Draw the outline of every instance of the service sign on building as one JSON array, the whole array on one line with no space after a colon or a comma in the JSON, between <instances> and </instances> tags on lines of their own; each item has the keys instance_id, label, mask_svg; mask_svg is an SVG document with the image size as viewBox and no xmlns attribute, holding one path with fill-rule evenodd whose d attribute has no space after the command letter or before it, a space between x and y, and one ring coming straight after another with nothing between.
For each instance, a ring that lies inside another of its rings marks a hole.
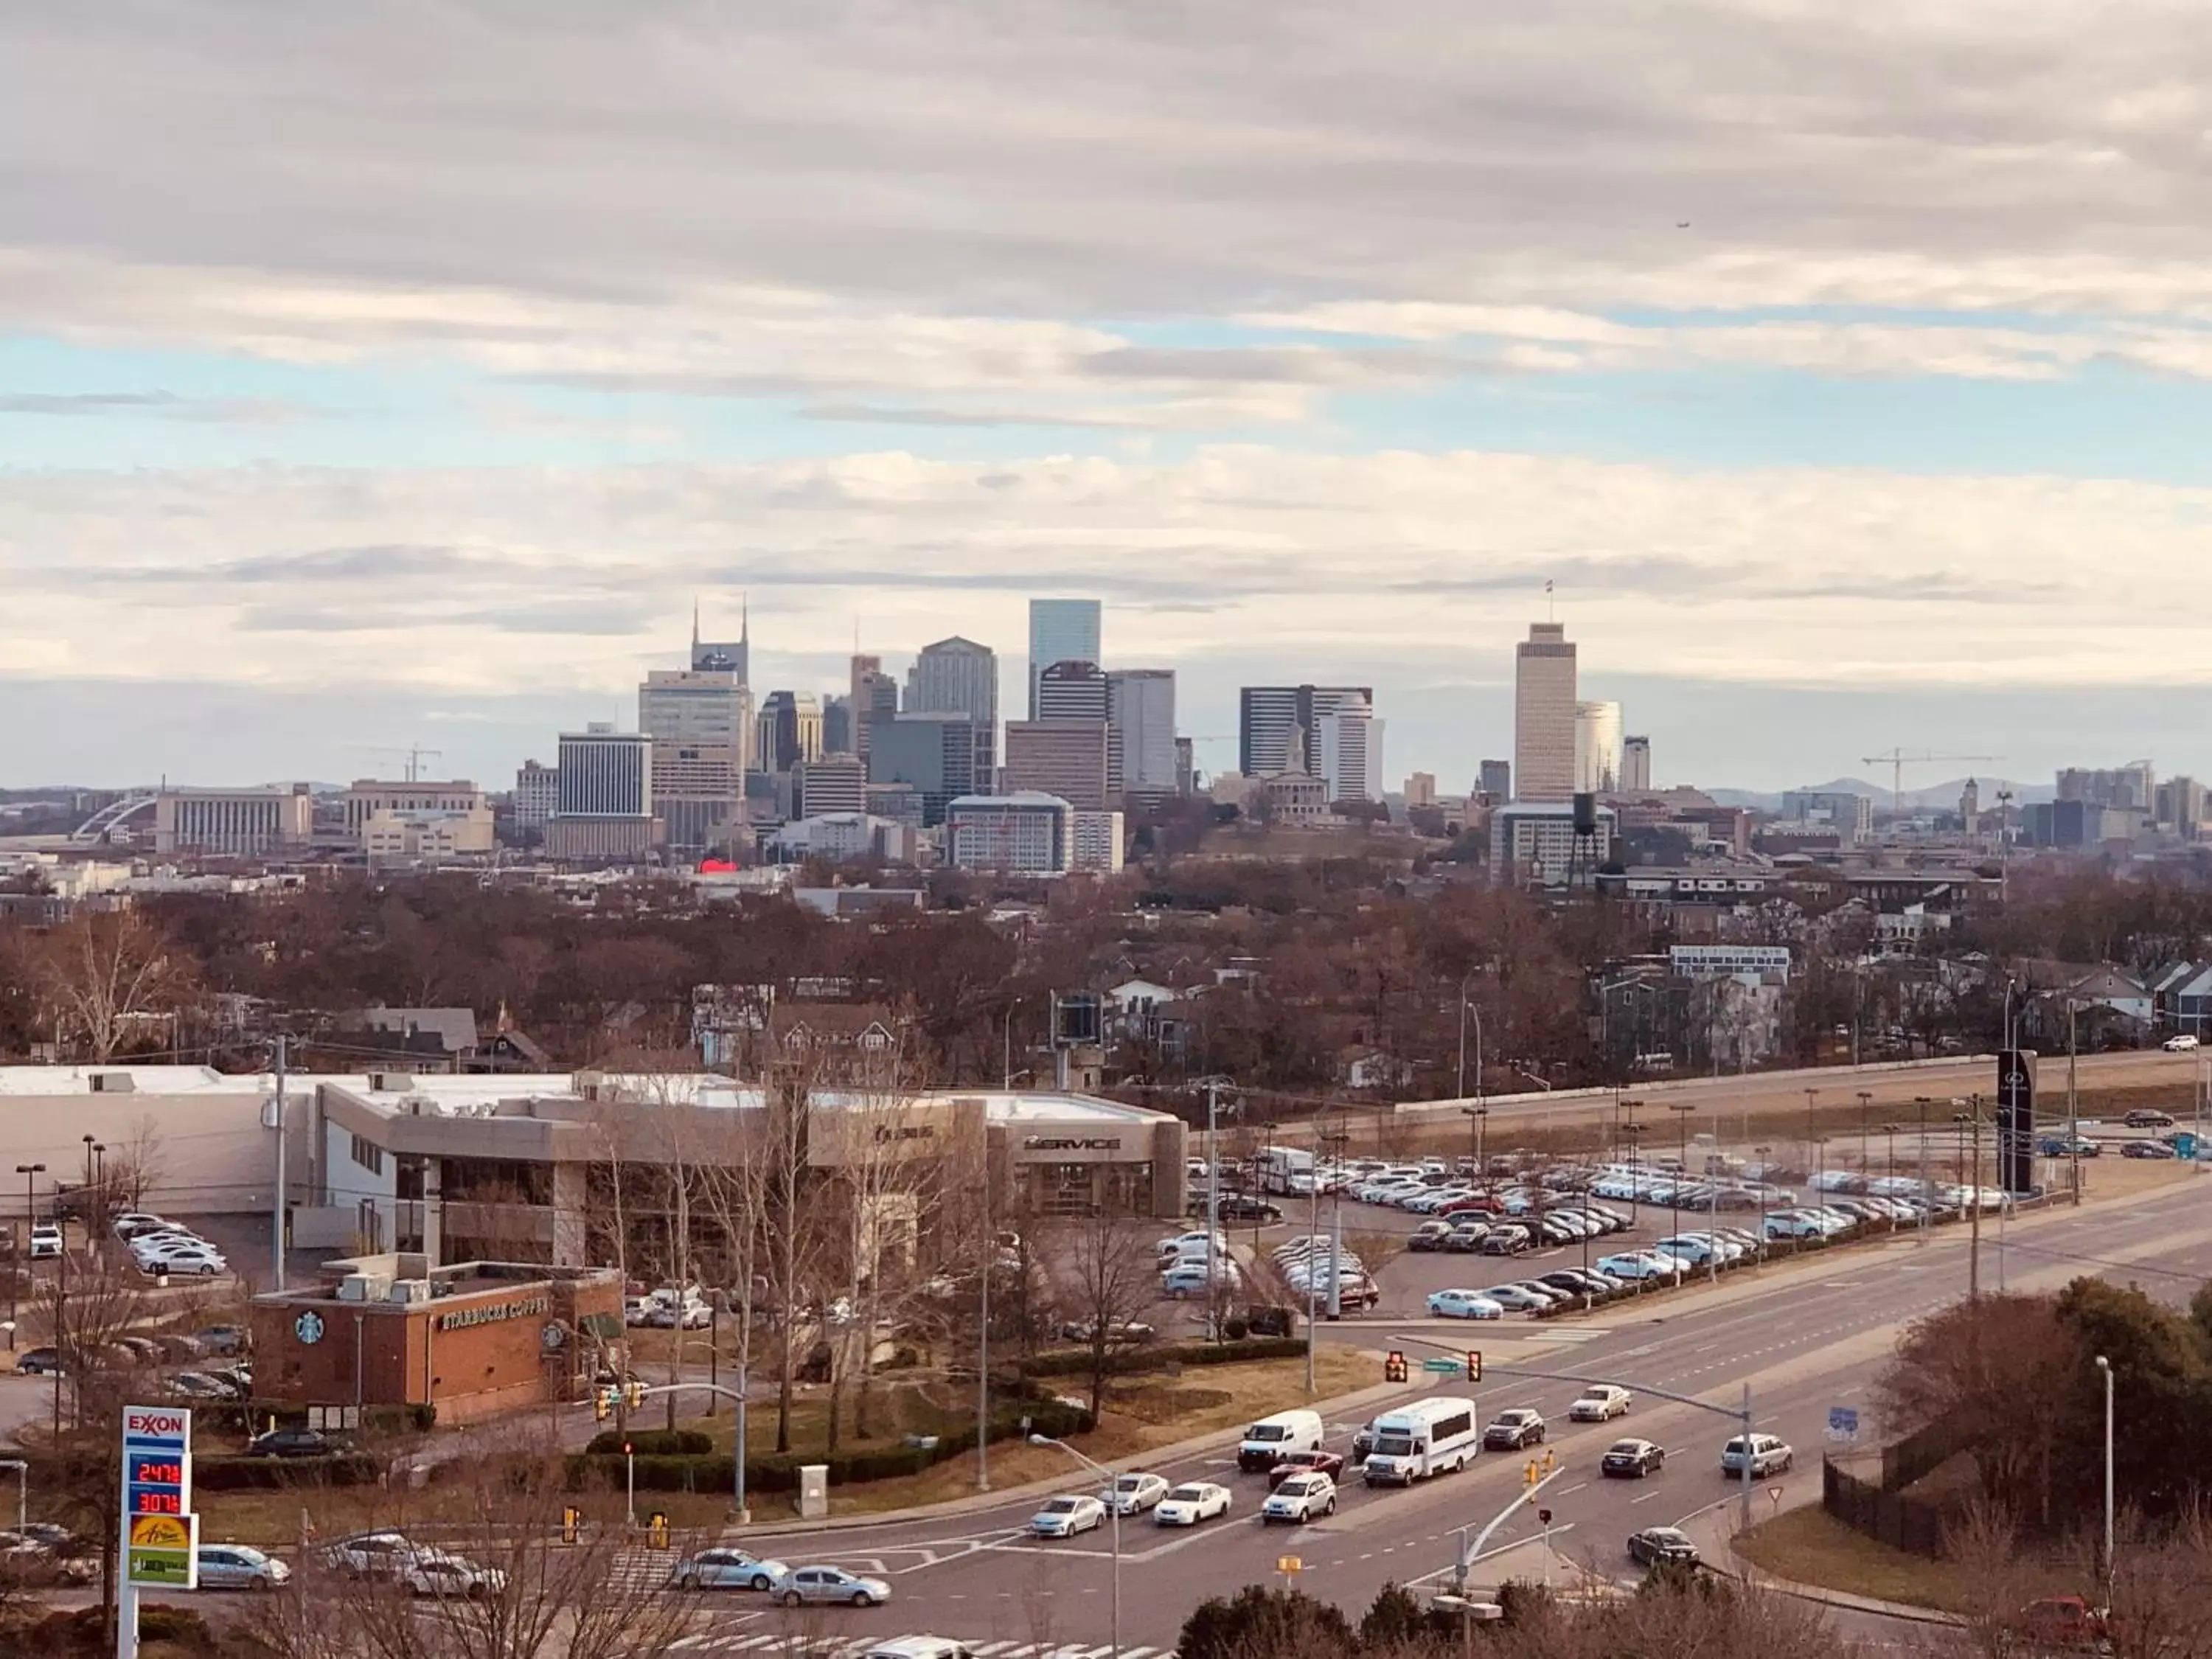
<instances>
[{"instance_id":1,"label":"service sign on building","mask_svg":"<svg viewBox=\"0 0 2212 1659\"><path fill-rule=\"evenodd\" d=\"M126 1406L122 1416L122 1510L126 1581L132 1585L174 1589L197 1589L198 1521L191 1505L191 1411L164 1406Z\"/></svg>"}]
</instances>

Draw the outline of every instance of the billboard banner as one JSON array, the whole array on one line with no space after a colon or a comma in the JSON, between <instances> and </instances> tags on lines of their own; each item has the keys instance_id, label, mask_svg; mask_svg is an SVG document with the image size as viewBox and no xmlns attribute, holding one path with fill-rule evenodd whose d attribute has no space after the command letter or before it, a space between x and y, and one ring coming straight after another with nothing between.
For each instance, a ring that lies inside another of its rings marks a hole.
<instances>
[{"instance_id":1,"label":"billboard banner","mask_svg":"<svg viewBox=\"0 0 2212 1659\"><path fill-rule=\"evenodd\" d=\"M1998 1182L2008 1194L2025 1196L2033 1186L2034 1146L2033 1052L2022 1049L2002 1049L1997 1055L1996 1127Z\"/></svg>"}]
</instances>

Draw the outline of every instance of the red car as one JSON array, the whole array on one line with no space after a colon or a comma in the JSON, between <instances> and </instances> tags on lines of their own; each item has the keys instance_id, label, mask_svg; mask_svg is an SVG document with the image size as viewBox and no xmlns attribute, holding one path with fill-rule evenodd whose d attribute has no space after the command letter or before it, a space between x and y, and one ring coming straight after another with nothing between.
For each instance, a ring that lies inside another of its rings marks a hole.
<instances>
[{"instance_id":1,"label":"red car","mask_svg":"<svg viewBox=\"0 0 2212 1659\"><path fill-rule=\"evenodd\" d=\"M1441 1206L1436 1213L1440 1217L1468 1212L1492 1215L1503 1213L1503 1201L1497 1197L1486 1194L1476 1194L1457 1200Z\"/></svg>"},{"instance_id":2,"label":"red car","mask_svg":"<svg viewBox=\"0 0 2212 1659\"><path fill-rule=\"evenodd\" d=\"M2028 1604L2022 1611L2021 1624L2030 1638L2043 1645L2065 1648L2095 1649L2109 1638L2110 1630L2106 1615L2076 1595L2045 1597Z\"/></svg>"},{"instance_id":3,"label":"red car","mask_svg":"<svg viewBox=\"0 0 2212 1659\"><path fill-rule=\"evenodd\" d=\"M1341 1455L1317 1449L1291 1452L1276 1462L1267 1473L1271 1492L1285 1480L1294 1474L1318 1473L1328 1475L1334 1480L1341 1480L1346 1460Z\"/></svg>"}]
</instances>

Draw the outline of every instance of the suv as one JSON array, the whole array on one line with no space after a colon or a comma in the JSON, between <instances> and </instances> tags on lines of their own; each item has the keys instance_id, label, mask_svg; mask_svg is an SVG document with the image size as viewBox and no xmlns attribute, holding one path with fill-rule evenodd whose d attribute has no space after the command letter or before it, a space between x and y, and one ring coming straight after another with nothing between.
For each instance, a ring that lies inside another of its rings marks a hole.
<instances>
[{"instance_id":1,"label":"suv","mask_svg":"<svg viewBox=\"0 0 2212 1659\"><path fill-rule=\"evenodd\" d=\"M1336 1487L1329 1474L1311 1471L1291 1476L1275 1486L1261 1509L1262 1525L1282 1522L1304 1523L1319 1515L1333 1515L1336 1507Z\"/></svg>"},{"instance_id":2,"label":"suv","mask_svg":"<svg viewBox=\"0 0 2212 1659\"><path fill-rule=\"evenodd\" d=\"M1756 1433L1750 1437L1749 1469L1753 1479L1762 1479L1771 1474L1789 1472L1794 1462L1794 1449L1777 1436ZM1721 1456L1721 1468L1726 1475L1741 1478L1746 1468L1745 1439L1740 1436L1727 1441Z\"/></svg>"},{"instance_id":3,"label":"suv","mask_svg":"<svg viewBox=\"0 0 2212 1659\"><path fill-rule=\"evenodd\" d=\"M1485 1449L1517 1450L1541 1443L1545 1437L1546 1422L1537 1411L1528 1408L1518 1408L1503 1412L1484 1430L1482 1443Z\"/></svg>"}]
</instances>

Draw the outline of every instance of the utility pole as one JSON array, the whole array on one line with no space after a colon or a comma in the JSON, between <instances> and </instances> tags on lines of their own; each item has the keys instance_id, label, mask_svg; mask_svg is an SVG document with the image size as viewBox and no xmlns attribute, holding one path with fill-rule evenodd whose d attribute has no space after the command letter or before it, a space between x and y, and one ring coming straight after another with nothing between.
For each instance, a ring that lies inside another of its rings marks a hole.
<instances>
[{"instance_id":1,"label":"utility pole","mask_svg":"<svg viewBox=\"0 0 2212 1659\"><path fill-rule=\"evenodd\" d=\"M1206 1085L1207 1113L1207 1163L1208 1182L1206 1260L1206 1302L1213 1340L1223 1340L1219 1291L1219 1266L1217 1261L1218 1218L1219 1160L1218 1134L1218 1081L1209 1078Z\"/></svg>"},{"instance_id":2,"label":"utility pole","mask_svg":"<svg viewBox=\"0 0 2212 1659\"><path fill-rule=\"evenodd\" d=\"M2068 1082L2067 1085L2069 1152L2072 1175L2072 1205L2078 1208L2081 1202L2081 1179L2077 1112L2077 1067L2078 1054L2076 1024L2077 1004L2069 998L2067 1007L2069 1045Z\"/></svg>"},{"instance_id":3,"label":"utility pole","mask_svg":"<svg viewBox=\"0 0 2212 1659\"><path fill-rule=\"evenodd\" d=\"M983 1137L981 1158L982 1266L980 1281L976 1491L987 1493L990 1489L988 1468L989 1416L988 1349L990 1319L990 1285L995 1272L997 1249L991 1218L991 1168L988 1127Z\"/></svg>"},{"instance_id":4,"label":"utility pole","mask_svg":"<svg viewBox=\"0 0 2212 1659\"><path fill-rule=\"evenodd\" d=\"M274 1290L281 1294L286 1288L285 1261L285 1200L288 1181L286 1162L286 1094L289 1038L281 1033L275 1038L275 1188L272 1206L272 1281Z\"/></svg>"}]
</instances>

